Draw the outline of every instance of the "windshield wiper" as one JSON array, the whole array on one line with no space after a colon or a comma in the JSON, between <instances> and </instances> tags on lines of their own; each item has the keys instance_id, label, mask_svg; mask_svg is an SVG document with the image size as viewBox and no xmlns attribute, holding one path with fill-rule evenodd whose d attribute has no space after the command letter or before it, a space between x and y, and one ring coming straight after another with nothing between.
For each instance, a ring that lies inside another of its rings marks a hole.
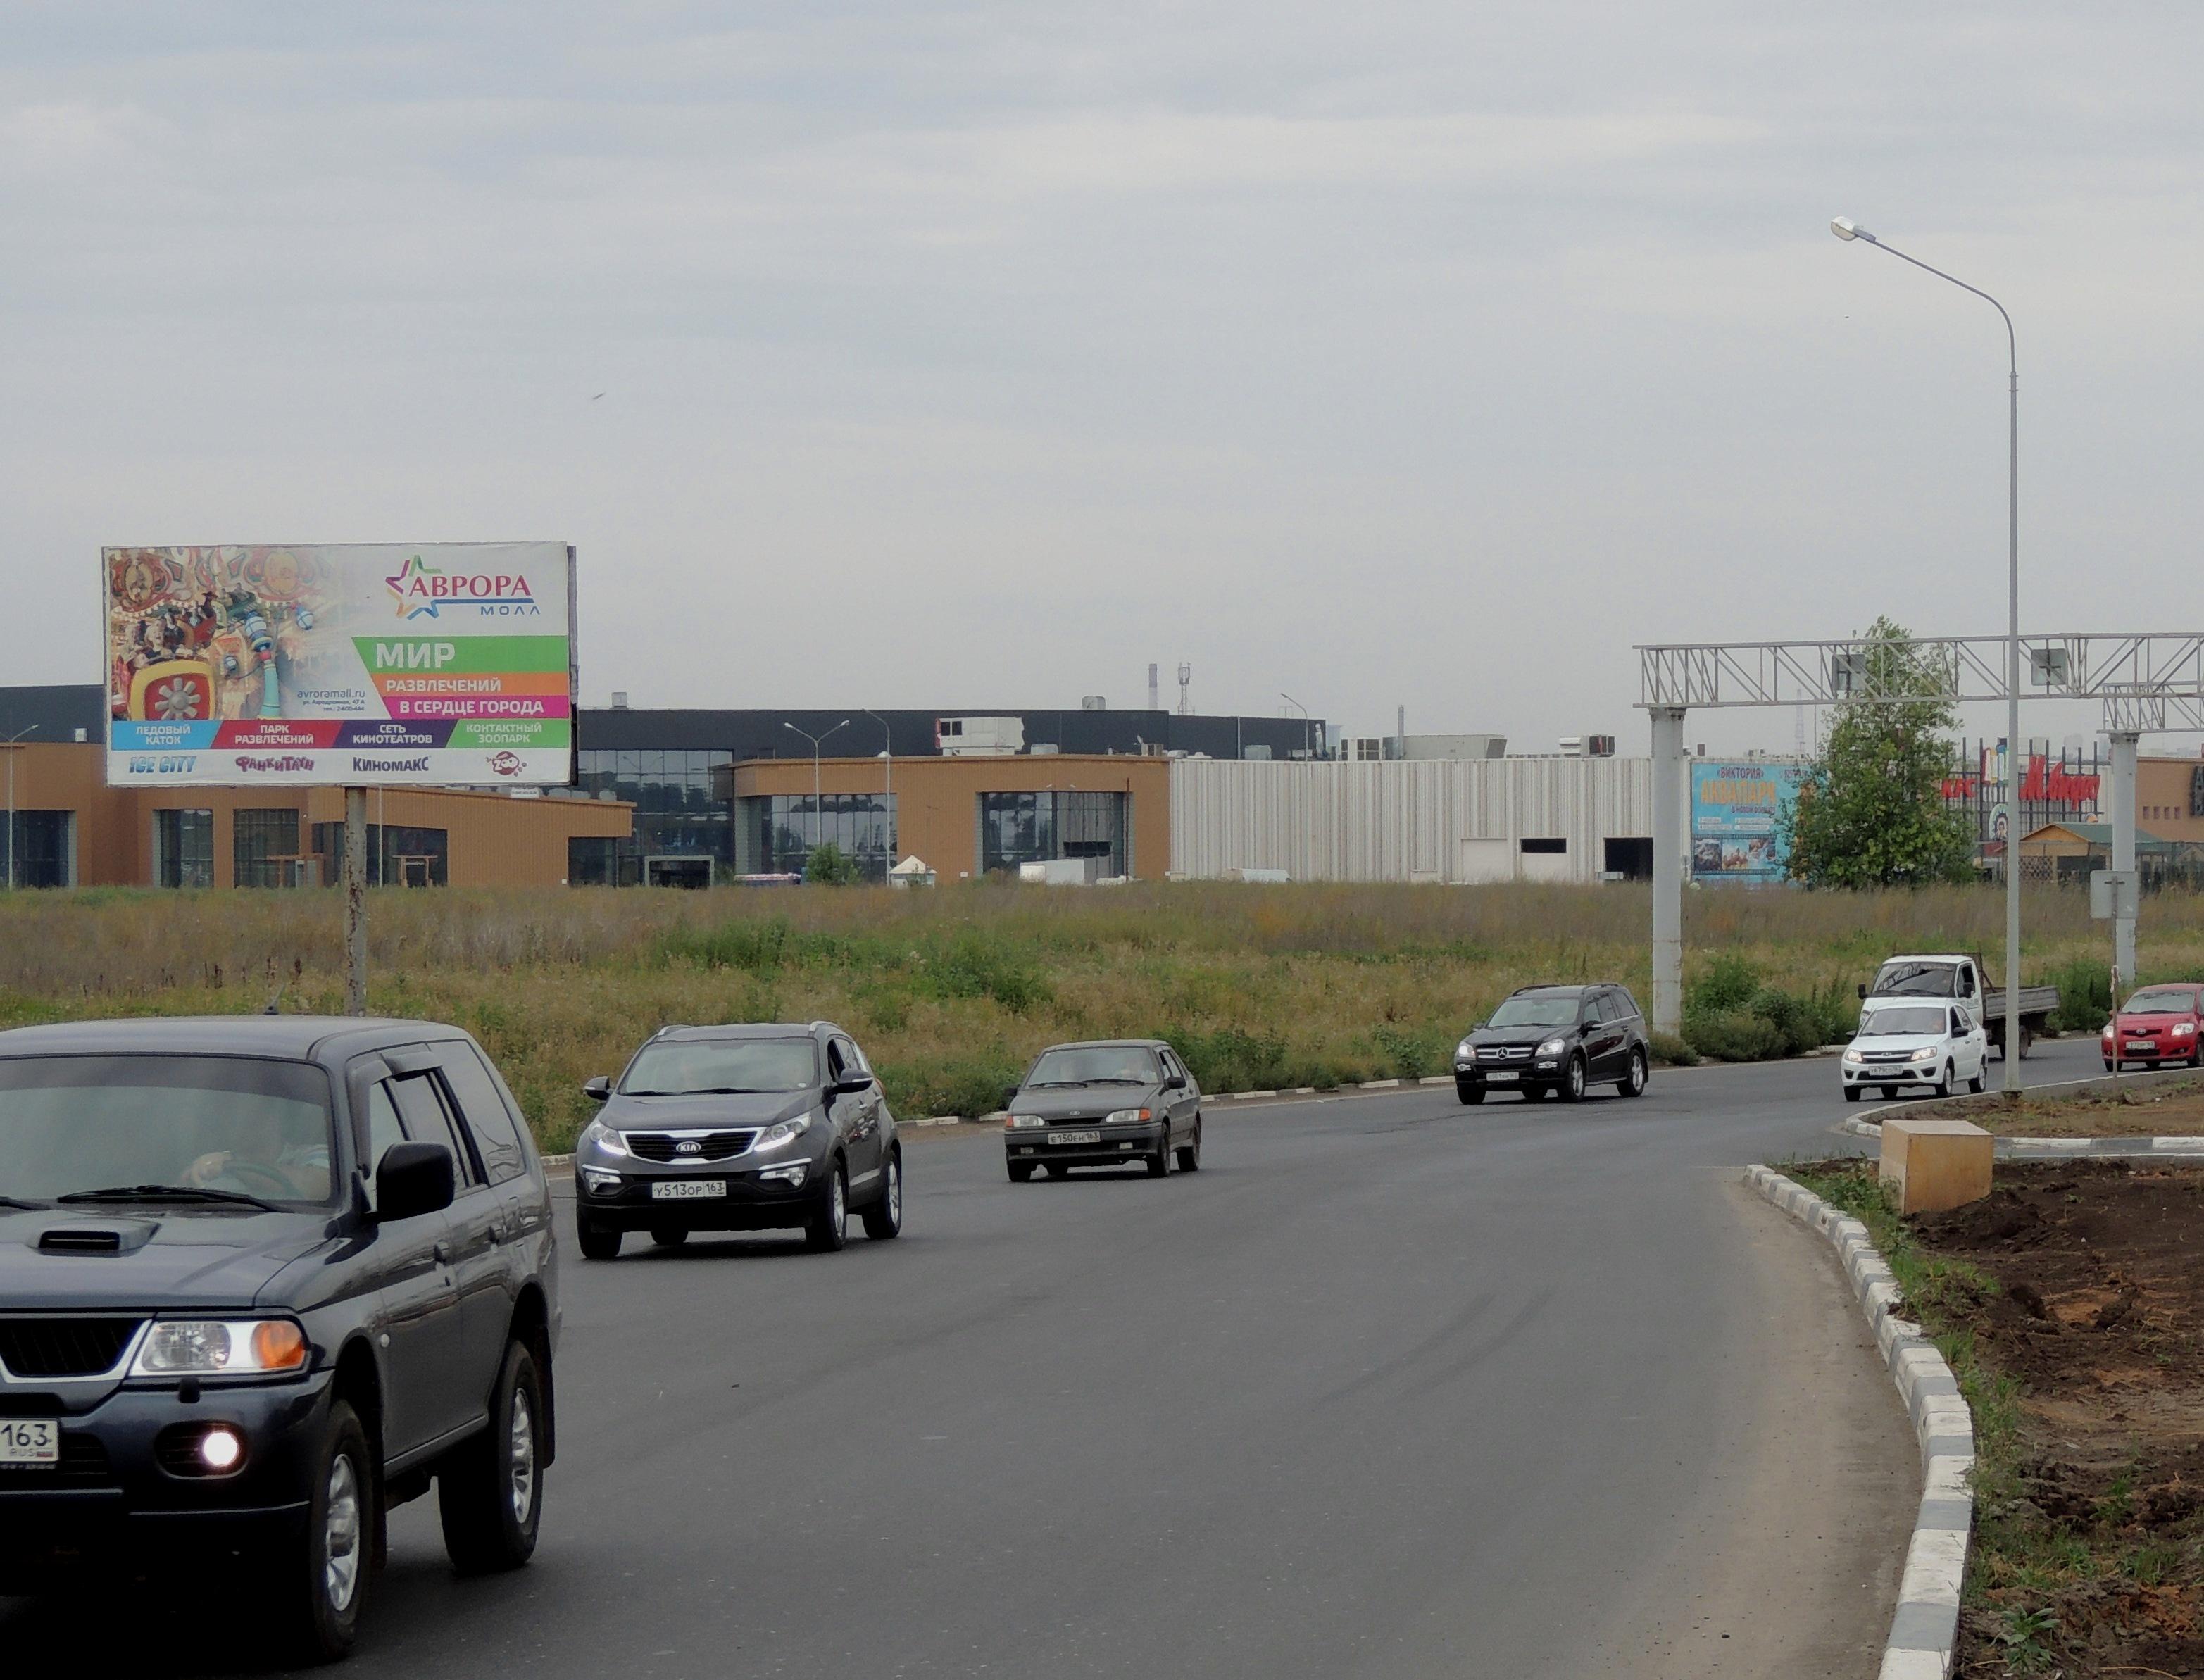
<instances>
[{"instance_id":1,"label":"windshield wiper","mask_svg":"<svg viewBox=\"0 0 2204 1680\"><path fill-rule=\"evenodd\" d=\"M0 1207L22 1210L41 1211L47 1210L48 1204L24 1200L4 1195L0 1195Z\"/></svg>"},{"instance_id":2,"label":"windshield wiper","mask_svg":"<svg viewBox=\"0 0 2204 1680\"><path fill-rule=\"evenodd\" d=\"M56 1198L58 1204L114 1202L198 1201L247 1206L270 1211L281 1210L275 1204L249 1194L193 1186L145 1184L107 1187L65 1194Z\"/></svg>"},{"instance_id":3,"label":"windshield wiper","mask_svg":"<svg viewBox=\"0 0 2204 1680\"><path fill-rule=\"evenodd\" d=\"M1151 1079L1139 1076L1122 1075L1096 1077L1083 1083L1097 1085L1146 1085L1153 1082Z\"/></svg>"}]
</instances>

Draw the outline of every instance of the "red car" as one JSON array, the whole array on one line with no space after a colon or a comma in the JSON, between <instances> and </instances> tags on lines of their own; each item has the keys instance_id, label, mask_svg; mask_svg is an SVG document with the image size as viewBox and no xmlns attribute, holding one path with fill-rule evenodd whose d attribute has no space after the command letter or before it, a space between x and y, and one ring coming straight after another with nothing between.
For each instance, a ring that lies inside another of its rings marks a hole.
<instances>
[{"instance_id":1,"label":"red car","mask_svg":"<svg viewBox=\"0 0 2204 1680\"><path fill-rule=\"evenodd\" d=\"M2136 1063L2154 1068L2179 1062L2191 1067L2204 1066L2204 986L2185 984L2153 986L2135 993L2103 1030L2100 1046L2106 1071Z\"/></svg>"}]
</instances>

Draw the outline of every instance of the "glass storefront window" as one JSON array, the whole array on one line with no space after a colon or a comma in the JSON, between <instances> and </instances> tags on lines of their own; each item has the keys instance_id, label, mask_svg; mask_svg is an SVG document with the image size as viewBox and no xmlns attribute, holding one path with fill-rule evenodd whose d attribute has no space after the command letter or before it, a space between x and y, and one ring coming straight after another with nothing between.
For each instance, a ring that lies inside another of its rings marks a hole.
<instances>
[{"instance_id":1,"label":"glass storefront window","mask_svg":"<svg viewBox=\"0 0 2204 1680\"><path fill-rule=\"evenodd\" d=\"M154 812L155 884L168 888L208 888L213 885L213 813L207 809L165 809Z\"/></svg>"},{"instance_id":2,"label":"glass storefront window","mask_svg":"<svg viewBox=\"0 0 2204 1680\"><path fill-rule=\"evenodd\" d=\"M299 812L295 809L239 809L234 816L234 882L239 887L280 887L307 884L311 861L300 855Z\"/></svg>"},{"instance_id":3,"label":"glass storefront window","mask_svg":"<svg viewBox=\"0 0 2204 1680\"><path fill-rule=\"evenodd\" d=\"M896 803L891 796L854 794L749 796L736 801L738 840L735 867L740 873L802 873L810 851L830 843L856 861L866 879L883 879L896 857Z\"/></svg>"},{"instance_id":4,"label":"glass storefront window","mask_svg":"<svg viewBox=\"0 0 2204 1680\"><path fill-rule=\"evenodd\" d=\"M74 884L74 813L71 811L17 809L10 825L4 812L0 812L0 877L17 887L65 887Z\"/></svg>"},{"instance_id":5,"label":"glass storefront window","mask_svg":"<svg viewBox=\"0 0 2204 1680\"><path fill-rule=\"evenodd\" d=\"M1106 791L1045 790L979 795L982 872L1015 871L1020 864L1074 857L1094 857L1105 861L1099 866L1105 876L1120 876L1129 873L1126 841L1126 795Z\"/></svg>"}]
</instances>

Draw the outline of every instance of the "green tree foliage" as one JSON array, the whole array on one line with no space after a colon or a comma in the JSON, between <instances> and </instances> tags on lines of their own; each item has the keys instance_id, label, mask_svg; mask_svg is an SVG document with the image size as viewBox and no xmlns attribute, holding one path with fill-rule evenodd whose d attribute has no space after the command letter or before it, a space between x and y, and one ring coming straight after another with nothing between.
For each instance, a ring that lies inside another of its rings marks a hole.
<instances>
[{"instance_id":1,"label":"green tree foliage","mask_svg":"<svg viewBox=\"0 0 2204 1680\"><path fill-rule=\"evenodd\" d=\"M1953 677L1932 651L1916 648L1908 632L1886 617L1879 618L1866 634L1866 698L1845 704L1785 825L1790 875L1810 887L1862 888L1971 879L1971 837L1964 814L1947 807L1940 790L1952 759L1947 733L1957 727L1956 707L1950 698L1875 699L1883 694L1950 695Z\"/></svg>"},{"instance_id":2,"label":"green tree foliage","mask_svg":"<svg viewBox=\"0 0 2204 1680\"><path fill-rule=\"evenodd\" d=\"M807 882L831 885L855 884L861 878L859 863L834 843L828 843L813 849L807 856L804 873Z\"/></svg>"}]
</instances>

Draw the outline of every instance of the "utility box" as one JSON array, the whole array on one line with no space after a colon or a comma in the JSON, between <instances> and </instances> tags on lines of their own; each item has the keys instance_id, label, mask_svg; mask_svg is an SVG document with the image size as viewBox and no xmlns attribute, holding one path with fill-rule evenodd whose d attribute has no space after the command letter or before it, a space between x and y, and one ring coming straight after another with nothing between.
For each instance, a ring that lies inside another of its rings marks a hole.
<instances>
[{"instance_id":1,"label":"utility box","mask_svg":"<svg viewBox=\"0 0 2204 1680\"><path fill-rule=\"evenodd\" d=\"M1980 1127L1960 1121L1908 1119L1893 1115L1883 1120L1881 1180L1893 1190L1901 1214L1943 1211L1986 1198L1991 1188L1994 1147L1993 1136Z\"/></svg>"}]
</instances>

